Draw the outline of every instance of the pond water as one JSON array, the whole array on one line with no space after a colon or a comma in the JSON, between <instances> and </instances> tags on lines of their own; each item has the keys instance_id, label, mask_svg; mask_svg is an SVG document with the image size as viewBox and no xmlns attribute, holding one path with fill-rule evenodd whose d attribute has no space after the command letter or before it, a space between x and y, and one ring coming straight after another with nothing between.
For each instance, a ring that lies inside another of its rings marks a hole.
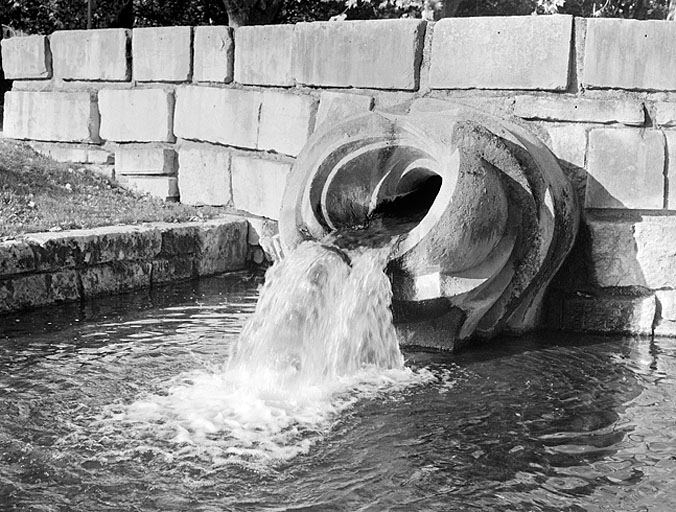
<instances>
[{"instance_id":1,"label":"pond water","mask_svg":"<svg viewBox=\"0 0 676 512\"><path fill-rule=\"evenodd\" d=\"M243 408L233 415L218 416L219 408L250 403L223 382L223 369L246 319L253 313L262 279L242 274L219 277L90 302L0 318L0 511L30 511L353 511L410 510L443 511L676 510L676 342L669 340L550 335L498 340L458 355L404 350L406 368L390 374L364 375L315 396L280 397L272 390L266 406ZM253 434L251 440L232 434L240 427Z\"/></svg>"}]
</instances>

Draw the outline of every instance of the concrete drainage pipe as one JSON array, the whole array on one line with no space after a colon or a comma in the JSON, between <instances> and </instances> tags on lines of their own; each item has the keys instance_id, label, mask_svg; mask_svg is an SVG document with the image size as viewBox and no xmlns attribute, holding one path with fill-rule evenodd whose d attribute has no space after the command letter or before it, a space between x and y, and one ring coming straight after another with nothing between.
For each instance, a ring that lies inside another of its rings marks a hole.
<instances>
[{"instance_id":1,"label":"concrete drainage pipe","mask_svg":"<svg viewBox=\"0 0 676 512\"><path fill-rule=\"evenodd\" d=\"M579 215L575 194L551 152L537 138L512 122L444 101L420 99L390 110L359 115L330 126L323 125L310 139L294 164L284 195L280 219L280 233L283 244L290 249L306 239L322 240L333 235L337 244L350 244L350 234L359 233L361 242L396 237L388 268L394 291L393 311L403 343L455 349L474 337L490 337L506 330L520 332L535 327L545 288L571 248L576 235Z\"/></svg>"}]
</instances>

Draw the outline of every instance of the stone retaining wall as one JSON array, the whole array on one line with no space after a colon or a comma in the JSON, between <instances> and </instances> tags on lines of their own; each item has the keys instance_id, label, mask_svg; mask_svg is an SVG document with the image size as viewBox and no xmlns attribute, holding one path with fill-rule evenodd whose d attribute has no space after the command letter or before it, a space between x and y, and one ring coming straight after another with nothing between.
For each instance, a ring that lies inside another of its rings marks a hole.
<instances>
[{"instance_id":1,"label":"stone retaining wall","mask_svg":"<svg viewBox=\"0 0 676 512\"><path fill-rule=\"evenodd\" d=\"M676 334L676 225L673 214L676 209L676 94L676 22L576 18L568 16L529 16L525 17L451 18L434 23L412 20L306 23L285 26L148 28L58 32L51 35L7 39L2 42L2 60L6 77L14 80L13 90L5 95L5 136L30 141L59 159L88 163L115 162L115 175L123 182L162 197L179 198L185 203L225 205L258 218L276 220L287 174L305 141L317 126L350 114L394 105L415 97L445 98L518 119L549 145L576 186L585 211L578 245L551 291L546 326L577 330Z\"/></svg>"},{"instance_id":2,"label":"stone retaining wall","mask_svg":"<svg viewBox=\"0 0 676 512\"><path fill-rule=\"evenodd\" d=\"M21 309L55 303L75 301L100 295L110 294L229 271L244 269L247 250L248 223L243 218L227 217L199 223L195 222L178 224L157 223L141 226L116 226L101 228L25 235L15 240L0 243L0 314Z\"/></svg>"}]
</instances>

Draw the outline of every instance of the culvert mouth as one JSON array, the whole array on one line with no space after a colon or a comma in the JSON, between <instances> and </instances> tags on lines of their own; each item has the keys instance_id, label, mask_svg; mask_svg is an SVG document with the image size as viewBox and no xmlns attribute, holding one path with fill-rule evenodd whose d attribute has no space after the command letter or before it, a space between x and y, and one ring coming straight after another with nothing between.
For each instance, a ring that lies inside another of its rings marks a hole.
<instances>
[{"instance_id":1,"label":"culvert mouth","mask_svg":"<svg viewBox=\"0 0 676 512\"><path fill-rule=\"evenodd\" d=\"M336 244L347 248L358 245L380 246L415 229L431 210L442 187L443 179L437 170L437 162L429 153L419 147L403 144L399 141L381 140L368 143L359 148L348 151L344 148L338 148L335 153L348 153L342 158L329 157L324 161L336 163L327 170L320 167L311 184L309 198L314 216Z\"/></svg>"}]
</instances>

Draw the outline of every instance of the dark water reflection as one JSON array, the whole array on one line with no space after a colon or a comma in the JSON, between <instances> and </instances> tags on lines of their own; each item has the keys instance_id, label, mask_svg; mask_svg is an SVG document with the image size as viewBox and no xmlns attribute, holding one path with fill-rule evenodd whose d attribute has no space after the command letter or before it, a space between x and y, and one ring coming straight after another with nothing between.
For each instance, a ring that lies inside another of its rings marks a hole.
<instances>
[{"instance_id":1,"label":"dark water reflection","mask_svg":"<svg viewBox=\"0 0 676 512\"><path fill-rule=\"evenodd\" d=\"M256 302L256 281L225 277L88 304L0 318L0 510L43 511L164 510L216 511L227 510L374 510L595 511L676 510L676 349L675 341L548 335L503 340L458 355L407 352L409 366L431 369L439 382L358 401L308 453L261 471L238 466L210 466L199 460L170 456L172 448L151 437L125 451L127 440L117 434L92 430L91 425L106 406L134 401L139 395L161 389L164 382L178 374L225 359L238 331Z\"/></svg>"}]
</instances>

